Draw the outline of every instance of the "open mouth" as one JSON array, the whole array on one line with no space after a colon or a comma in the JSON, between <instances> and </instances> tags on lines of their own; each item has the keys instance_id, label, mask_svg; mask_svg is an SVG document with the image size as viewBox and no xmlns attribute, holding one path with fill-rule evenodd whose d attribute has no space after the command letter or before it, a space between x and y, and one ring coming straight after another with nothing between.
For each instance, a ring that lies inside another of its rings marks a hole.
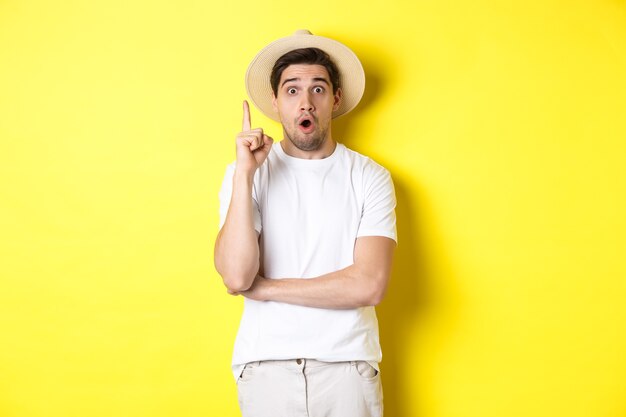
<instances>
[{"instance_id":1,"label":"open mouth","mask_svg":"<svg viewBox=\"0 0 626 417\"><path fill-rule=\"evenodd\" d=\"M307 117L306 117L301 120L300 120L298 125L301 131L305 133L309 133L313 131L315 127L314 125L314 121L311 119Z\"/></svg>"}]
</instances>

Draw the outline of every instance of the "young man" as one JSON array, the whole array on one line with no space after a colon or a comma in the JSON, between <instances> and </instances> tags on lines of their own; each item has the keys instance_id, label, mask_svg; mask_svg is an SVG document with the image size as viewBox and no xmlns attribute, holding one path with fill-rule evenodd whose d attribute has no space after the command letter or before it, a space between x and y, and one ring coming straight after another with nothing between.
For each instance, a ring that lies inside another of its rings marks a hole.
<instances>
[{"instance_id":1,"label":"young man","mask_svg":"<svg viewBox=\"0 0 626 417\"><path fill-rule=\"evenodd\" d=\"M221 228L215 244L215 265L229 293L245 297L244 310L235 346L232 364L243 416L269 416L273 417L316 416L358 417L382 415L382 390L378 365L382 357L374 306L382 300L389 279L396 238L394 189L389 172L376 163L336 142L331 133L331 119L354 109L364 92L364 72L356 55L342 43L299 30L295 35L277 40L262 50L250 64L246 77L246 86L251 99L263 113L282 124L284 139L277 144L259 128L252 128L248 104L244 102L243 128L236 138L236 162L228 167L220 194Z\"/></svg>"}]
</instances>

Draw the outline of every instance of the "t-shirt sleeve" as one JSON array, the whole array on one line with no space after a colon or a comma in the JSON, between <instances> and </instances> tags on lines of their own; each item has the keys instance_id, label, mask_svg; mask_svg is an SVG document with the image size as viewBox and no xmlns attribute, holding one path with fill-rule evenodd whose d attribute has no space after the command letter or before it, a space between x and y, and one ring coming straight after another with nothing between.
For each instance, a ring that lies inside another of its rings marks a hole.
<instances>
[{"instance_id":1,"label":"t-shirt sleeve","mask_svg":"<svg viewBox=\"0 0 626 417\"><path fill-rule=\"evenodd\" d=\"M362 215L357 237L368 236L382 236L390 238L397 242L396 217L395 213L396 201L394 186L390 173L385 169L377 165L373 173L364 184L364 201Z\"/></svg>"},{"instance_id":2,"label":"t-shirt sleeve","mask_svg":"<svg viewBox=\"0 0 626 417\"><path fill-rule=\"evenodd\" d=\"M219 194L220 208L219 210L220 218L219 228L221 229L225 222L231 199L232 193L233 179L235 168L235 164L234 162L227 166L226 171ZM256 230L260 235L262 227L260 211L256 196L255 188L253 184L252 202L253 204L253 218L255 231Z\"/></svg>"}]
</instances>

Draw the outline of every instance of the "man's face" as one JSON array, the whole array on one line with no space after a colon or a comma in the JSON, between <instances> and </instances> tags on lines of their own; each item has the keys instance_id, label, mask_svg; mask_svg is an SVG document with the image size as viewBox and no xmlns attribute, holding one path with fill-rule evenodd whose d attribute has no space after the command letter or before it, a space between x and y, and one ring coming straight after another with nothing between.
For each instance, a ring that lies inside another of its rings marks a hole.
<instances>
[{"instance_id":1,"label":"man's face","mask_svg":"<svg viewBox=\"0 0 626 417\"><path fill-rule=\"evenodd\" d=\"M303 151L314 151L320 149L325 142L329 135L332 112L339 107L341 100L341 90L339 89L333 94L331 81L326 68L320 65L300 64L289 65L283 72L278 87L277 94L273 99L274 110L278 112L285 135L297 148Z\"/></svg>"}]
</instances>

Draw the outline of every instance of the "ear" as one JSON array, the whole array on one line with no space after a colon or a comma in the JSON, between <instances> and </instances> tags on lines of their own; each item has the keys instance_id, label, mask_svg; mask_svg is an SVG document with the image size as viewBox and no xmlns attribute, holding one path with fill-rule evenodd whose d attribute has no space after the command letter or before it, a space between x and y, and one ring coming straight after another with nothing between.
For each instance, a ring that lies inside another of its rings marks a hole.
<instances>
[{"instance_id":1,"label":"ear","mask_svg":"<svg viewBox=\"0 0 626 417\"><path fill-rule=\"evenodd\" d=\"M333 107L333 111L336 111L339 107L342 101L342 92L341 88L338 88L334 94L334 100Z\"/></svg>"},{"instance_id":2,"label":"ear","mask_svg":"<svg viewBox=\"0 0 626 417\"><path fill-rule=\"evenodd\" d=\"M272 106L275 112L278 113L277 100L277 99L274 93L272 91Z\"/></svg>"}]
</instances>

